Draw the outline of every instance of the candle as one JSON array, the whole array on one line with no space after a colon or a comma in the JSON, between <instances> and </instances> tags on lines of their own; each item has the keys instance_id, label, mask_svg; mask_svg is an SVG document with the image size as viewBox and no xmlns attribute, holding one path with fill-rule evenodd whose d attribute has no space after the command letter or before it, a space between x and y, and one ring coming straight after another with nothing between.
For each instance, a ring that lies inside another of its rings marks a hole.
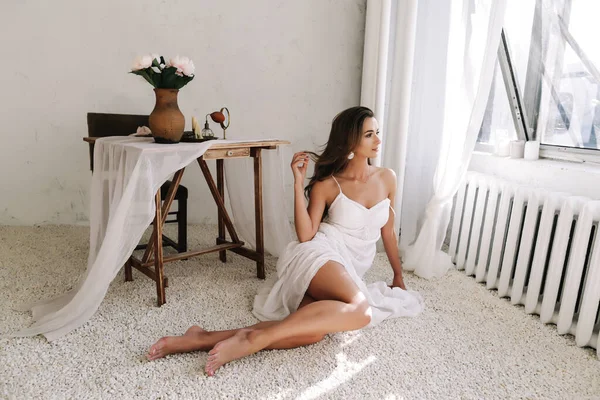
<instances>
[{"instance_id":1,"label":"candle","mask_svg":"<svg viewBox=\"0 0 600 400\"><path fill-rule=\"evenodd\" d=\"M516 159L525 157L524 156L524 151L525 141L521 140L510 141L510 158Z\"/></svg>"},{"instance_id":2,"label":"candle","mask_svg":"<svg viewBox=\"0 0 600 400\"><path fill-rule=\"evenodd\" d=\"M539 155L540 143L539 141L529 141L525 143L524 152L524 158L527 160L535 160L539 159Z\"/></svg>"},{"instance_id":3,"label":"candle","mask_svg":"<svg viewBox=\"0 0 600 400\"><path fill-rule=\"evenodd\" d=\"M197 118L193 116L192 119L192 130L194 133L195 134L199 134L200 129L199 131L198 125Z\"/></svg>"}]
</instances>

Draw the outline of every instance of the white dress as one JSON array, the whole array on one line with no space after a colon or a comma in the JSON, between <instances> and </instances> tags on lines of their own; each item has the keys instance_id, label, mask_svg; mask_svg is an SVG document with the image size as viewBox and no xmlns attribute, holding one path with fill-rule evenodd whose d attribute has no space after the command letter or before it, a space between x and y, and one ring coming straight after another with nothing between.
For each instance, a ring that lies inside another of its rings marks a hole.
<instances>
[{"instance_id":1,"label":"white dress","mask_svg":"<svg viewBox=\"0 0 600 400\"><path fill-rule=\"evenodd\" d=\"M376 325L386 318L409 316L417 316L423 309L423 299L417 292L388 287L386 283L382 281L366 285L362 278L373 262L376 252L376 243L380 237L380 230L389 219L390 200L386 198L371 208L367 208L344 195L338 182L339 193L329 208L327 219L320 224L318 232L311 241L300 243L296 241L289 243L277 262L277 275L268 280L255 297L253 312L258 319L263 321L283 319L296 310L303 298L312 279L321 267L329 261L335 261L344 266L358 287L365 295L372 309L372 318L370 326Z\"/></svg>"}]
</instances>

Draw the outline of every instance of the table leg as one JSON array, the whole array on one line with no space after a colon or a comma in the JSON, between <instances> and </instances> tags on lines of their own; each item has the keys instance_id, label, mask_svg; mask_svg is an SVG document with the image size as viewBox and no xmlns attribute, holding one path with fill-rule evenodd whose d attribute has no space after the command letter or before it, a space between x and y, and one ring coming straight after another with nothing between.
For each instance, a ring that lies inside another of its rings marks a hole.
<instances>
[{"instance_id":1,"label":"table leg","mask_svg":"<svg viewBox=\"0 0 600 400\"><path fill-rule=\"evenodd\" d=\"M132 270L132 264L131 259L128 259L125 264L124 266L125 272L125 281L133 281Z\"/></svg>"},{"instance_id":2,"label":"table leg","mask_svg":"<svg viewBox=\"0 0 600 400\"><path fill-rule=\"evenodd\" d=\"M168 212L175 197L177 189L181 181L185 167L175 173L165 199L164 204L162 204L161 217L161 227L163 226L168 216ZM156 243L155 236L157 232L153 229L152 235L142 258L142 263L147 263L150 259L150 257L154 250L154 244ZM161 245L162 243L162 236L161 238ZM162 228L161 233L162 235Z\"/></svg>"},{"instance_id":3,"label":"table leg","mask_svg":"<svg viewBox=\"0 0 600 400\"><path fill-rule=\"evenodd\" d=\"M264 254L263 220L262 188L262 164L261 149L258 148L253 150L254 164L254 178L255 200L255 219L256 241L257 263L257 277L260 279L265 279Z\"/></svg>"},{"instance_id":4,"label":"table leg","mask_svg":"<svg viewBox=\"0 0 600 400\"><path fill-rule=\"evenodd\" d=\"M162 239L162 230L163 226L161 205L161 193L159 188L155 197L155 208L156 208L154 224L154 258L156 282L157 294L157 305L162 306L166 301L164 275L164 271Z\"/></svg>"},{"instance_id":5,"label":"table leg","mask_svg":"<svg viewBox=\"0 0 600 400\"><path fill-rule=\"evenodd\" d=\"M218 191L222 199L224 199L224 164L223 159L216 159L217 173L217 185ZM220 208L218 208L218 235L217 244L221 244L219 240L226 240L226 236L224 220L223 214ZM226 251L220 251L219 254L220 261L226 262Z\"/></svg>"}]
</instances>

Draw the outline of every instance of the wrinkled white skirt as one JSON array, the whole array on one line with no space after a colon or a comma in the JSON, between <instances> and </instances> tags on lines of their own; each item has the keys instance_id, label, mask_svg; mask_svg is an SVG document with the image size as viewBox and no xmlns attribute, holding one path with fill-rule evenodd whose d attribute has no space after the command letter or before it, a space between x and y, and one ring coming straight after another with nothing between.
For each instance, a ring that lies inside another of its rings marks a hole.
<instances>
[{"instance_id":1,"label":"wrinkled white skirt","mask_svg":"<svg viewBox=\"0 0 600 400\"><path fill-rule=\"evenodd\" d=\"M318 233L311 241L300 243L296 241L290 243L280 257L277 264L277 274L267 280L254 299L253 313L260 321L281 320L297 309L305 294L313 278L321 267L329 261L334 261L343 265L358 287L365 295L372 309L372 317L370 326L375 326L385 319L389 318L417 316L424 308L423 300L419 293L410 290L406 291L399 288L391 288L383 281L366 285L362 277L374 260L376 238L365 243L357 243L357 239L343 234L334 226L322 222ZM352 242L350 246L345 246L348 241Z\"/></svg>"}]
</instances>

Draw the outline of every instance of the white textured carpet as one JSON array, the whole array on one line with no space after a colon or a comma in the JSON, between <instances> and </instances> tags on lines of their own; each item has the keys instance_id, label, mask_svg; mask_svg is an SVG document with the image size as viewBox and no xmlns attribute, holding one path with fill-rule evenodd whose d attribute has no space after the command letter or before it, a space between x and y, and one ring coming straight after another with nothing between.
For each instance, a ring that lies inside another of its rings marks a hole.
<instances>
[{"instance_id":1,"label":"white textured carpet","mask_svg":"<svg viewBox=\"0 0 600 400\"><path fill-rule=\"evenodd\" d=\"M571 337L558 336L554 326L541 325L537 317L528 315L456 270L441 280L430 282L407 275L406 280L409 286L420 291L426 300L426 312L417 318L390 320L373 329L333 335L316 345L292 350L266 351L229 364L211 378L202 374L206 353L175 355L153 362L147 362L144 356L148 347L161 336L180 334L195 323L209 330L233 328L257 322L250 313L253 296L260 284L255 275L255 264L233 254L224 266L213 254L166 265L170 286L167 290L167 305L155 308L155 287L152 281L134 270L134 282L124 283L122 271L114 281L102 305L90 322L58 341L49 344L43 337L0 339L0 397L19 399L48 398L156 398L341 399L545 398L562 399L600 398L600 364L593 350L577 348ZM11 311L14 305L63 293L85 268L87 258L88 228L50 225L46 227L0 227L0 333L7 333L29 325L30 314ZM196 226L190 228L190 243L213 243L214 227ZM383 253L366 280L391 279L391 273ZM273 274L274 260L269 258L267 273Z\"/></svg>"}]
</instances>

